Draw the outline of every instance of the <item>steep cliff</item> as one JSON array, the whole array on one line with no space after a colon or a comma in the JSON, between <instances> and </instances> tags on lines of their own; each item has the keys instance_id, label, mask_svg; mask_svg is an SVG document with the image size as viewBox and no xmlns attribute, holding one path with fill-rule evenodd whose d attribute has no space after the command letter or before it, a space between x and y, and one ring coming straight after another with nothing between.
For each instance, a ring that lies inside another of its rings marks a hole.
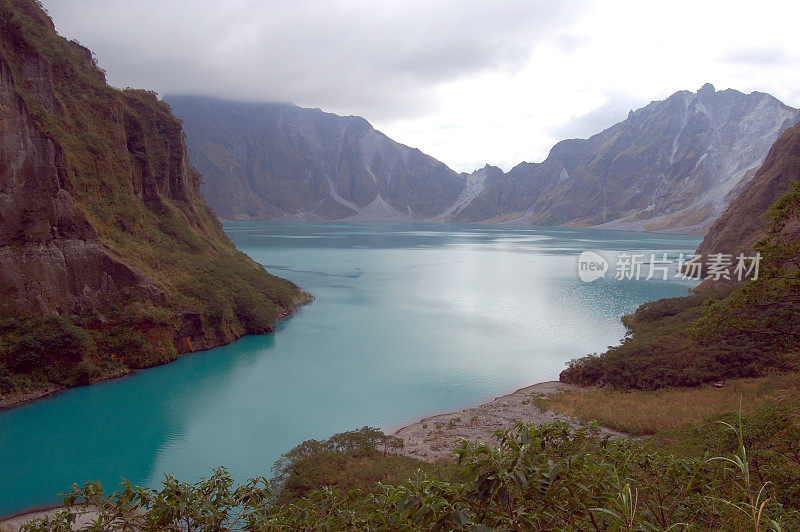
<instances>
[{"instance_id":1,"label":"steep cliff","mask_svg":"<svg viewBox=\"0 0 800 532\"><path fill-rule=\"evenodd\" d=\"M169 107L147 91L110 88L88 49L59 37L49 17L35 0L0 0L0 319L0 393L12 391L32 382L68 384L75 377L72 364L82 362L83 381L111 370L118 372L168 361L178 353L216 346L248 333L267 333L276 320L292 311L304 296L295 285L270 275L234 247L199 192L200 177L189 163L180 122L171 114ZM30 374L32 380L11 377L15 374ZM68 357L64 345L75 347Z\"/></svg>"},{"instance_id":2,"label":"steep cliff","mask_svg":"<svg viewBox=\"0 0 800 532\"><path fill-rule=\"evenodd\" d=\"M272 219L276 218L309 219L405 220L426 219L436 216L457 199L465 187L465 179L442 163L417 150L393 141L375 129L363 118L354 116L345 117L287 104L247 104L193 96L167 96L166 100L183 121L193 162L204 177L202 190L209 203L223 219Z\"/></svg>"},{"instance_id":3,"label":"steep cliff","mask_svg":"<svg viewBox=\"0 0 800 532\"><path fill-rule=\"evenodd\" d=\"M547 225L598 226L604 228L703 234L750 180L777 136L800 119L798 112L766 94L716 91L709 83L695 93L683 91L630 113L626 120L590 138L566 140L555 145L543 163L521 163L508 172L482 169L461 177L440 162L384 136L362 118L340 116L285 104L244 104L190 96L175 96L166 98L186 126L191 159L205 177L203 191L212 207L225 219L292 219L441 220L496 223L509 221Z\"/></svg>"},{"instance_id":4,"label":"steep cliff","mask_svg":"<svg viewBox=\"0 0 800 532\"><path fill-rule=\"evenodd\" d=\"M748 183L719 219L714 223L697 250L697 254L726 253L736 255L740 253L752 254L754 244L763 235L765 223L764 215L770 206L790 190L792 184L800 179L800 125L787 129L774 144L752 181Z\"/></svg>"},{"instance_id":5,"label":"steep cliff","mask_svg":"<svg viewBox=\"0 0 800 532\"><path fill-rule=\"evenodd\" d=\"M603 384L624 388L658 388L668 386L692 386L733 377L754 377L778 370L797 371L800 351L800 192L800 124L785 131L774 144L755 176L713 226L698 249L699 254L723 253L751 255L756 250L762 254L758 276L748 276L748 282L739 282L733 274L729 280L708 278L687 297L664 299L645 304L622 320L628 330L624 342L600 355L591 355L573 360L559 378L564 382L587 385Z\"/></svg>"},{"instance_id":6,"label":"steep cliff","mask_svg":"<svg viewBox=\"0 0 800 532\"><path fill-rule=\"evenodd\" d=\"M799 120L798 112L765 93L744 94L733 90L717 91L708 83L696 93L683 91L630 113L627 119L586 140L576 139L557 143L543 163L521 163L485 188L471 203L454 214L453 219L463 221L485 221L512 220L547 225L599 226L603 228L703 234L724 210L743 184L750 180L774 141L782 131Z\"/></svg>"}]
</instances>

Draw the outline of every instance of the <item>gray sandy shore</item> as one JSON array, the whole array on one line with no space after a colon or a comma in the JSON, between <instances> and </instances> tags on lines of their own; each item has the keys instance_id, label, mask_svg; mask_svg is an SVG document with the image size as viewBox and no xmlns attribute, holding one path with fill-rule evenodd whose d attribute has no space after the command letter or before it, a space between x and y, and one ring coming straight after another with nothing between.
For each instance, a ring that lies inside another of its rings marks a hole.
<instances>
[{"instance_id":1,"label":"gray sandy shore","mask_svg":"<svg viewBox=\"0 0 800 532\"><path fill-rule=\"evenodd\" d=\"M17 532L23 524L27 523L33 520L47 517L51 518L57 513L64 509L62 505L57 507L37 509L19 513L0 521L0 532ZM91 524L98 517L98 512L93 508L81 508L73 525L72 528L76 530Z\"/></svg>"},{"instance_id":2,"label":"gray sandy shore","mask_svg":"<svg viewBox=\"0 0 800 532\"><path fill-rule=\"evenodd\" d=\"M517 420L539 424L547 422L562 421L576 428L586 426L584 422L549 411L540 409L535 403L535 399L573 386L556 381L548 381L523 388L511 394L498 397L488 402L459 411L427 417L396 431L393 435L403 440L404 447L401 453L411 457L430 461L442 458L453 457L452 451L460 445L460 440L477 441L485 443L493 443L493 434L498 430L512 427ZM626 437L621 433L601 427L601 433L617 437Z\"/></svg>"},{"instance_id":3,"label":"gray sandy shore","mask_svg":"<svg viewBox=\"0 0 800 532\"><path fill-rule=\"evenodd\" d=\"M444 458L454 458L452 451L459 446L461 439L492 443L495 431L512 427L517 420L538 424L556 421L562 421L576 428L586 426L584 422L549 411L540 409L535 403L534 399L574 387L557 381L550 381L532 385L476 406L459 411L431 416L397 430L394 435L404 440L404 448L401 452L408 456L429 461ZM55 509L21 514L12 519L0 521L0 532L18 530L21 524L31 519L55 514ZM601 427L601 433L617 437L626 437L625 434ZM84 525L96 515L90 513L81 520Z\"/></svg>"}]
</instances>

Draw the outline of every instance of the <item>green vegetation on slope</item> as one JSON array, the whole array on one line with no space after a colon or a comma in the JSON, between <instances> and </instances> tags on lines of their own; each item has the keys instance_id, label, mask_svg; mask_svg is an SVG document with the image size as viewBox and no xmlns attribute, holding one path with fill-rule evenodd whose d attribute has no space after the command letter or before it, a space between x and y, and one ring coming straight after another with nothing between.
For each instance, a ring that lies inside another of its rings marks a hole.
<instances>
[{"instance_id":1,"label":"green vegetation on slope","mask_svg":"<svg viewBox=\"0 0 800 532\"><path fill-rule=\"evenodd\" d=\"M200 176L188 163L181 124L153 92L130 89L122 91L109 87L87 48L59 36L38 2L31 0L0 0L0 63L13 85L5 87L9 116L17 112L17 123L33 122L27 134L40 135L42 148L31 147L24 155L30 161L16 171L13 161L0 165L0 187L25 208L19 220L0 217L0 250L21 264L20 275L1 279L0 393L17 392L36 385L83 383L102 375L163 363L182 353L224 344L244 335L270 332L274 323L308 298L294 285L269 273L235 248L199 192ZM45 180L55 152L57 183ZM64 267L64 279L41 272ZM1 135L2 147L13 146L14 137Z\"/></svg>"},{"instance_id":2,"label":"green vegetation on slope","mask_svg":"<svg viewBox=\"0 0 800 532\"><path fill-rule=\"evenodd\" d=\"M585 385L604 384L620 388L652 389L673 386L694 386L711 381L737 377L753 377L762 375L769 369L790 369L795 367L800 346L800 271L800 242L798 238L798 221L800 217L800 181L795 181L791 190L772 206L767 214L768 223L756 248L762 255L759 279L742 284L712 287L687 297L666 299L643 305L633 314L622 318L629 332L620 346L613 347L601 355L592 355L571 361L560 377L563 382Z\"/></svg>"},{"instance_id":3,"label":"green vegetation on slope","mask_svg":"<svg viewBox=\"0 0 800 532\"><path fill-rule=\"evenodd\" d=\"M700 338L716 341L729 335L733 331L747 335L766 345L766 352L784 351L796 355L800 346L800 322L797 318L800 310L800 180L794 180L790 190L769 209L763 238L756 244L756 249L764 258L759 279L748 283L725 299L710 302L697 326Z\"/></svg>"}]
</instances>

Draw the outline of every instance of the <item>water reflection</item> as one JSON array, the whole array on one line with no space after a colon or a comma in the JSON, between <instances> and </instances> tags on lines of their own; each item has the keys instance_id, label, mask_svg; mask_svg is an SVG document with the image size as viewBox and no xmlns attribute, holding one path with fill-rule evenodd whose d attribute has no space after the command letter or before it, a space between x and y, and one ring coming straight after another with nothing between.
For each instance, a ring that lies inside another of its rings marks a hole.
<instances>
[{"instance_id":1,"label":"water reflection","mask_svg":"<svg viewBox=\"0 0 800 532\"><path fill-rule=\"evenodd\" d=\"M275 336L250 337L209 352L185 356L176 362L109 383L72 390L54 398L0 414L0 514L51 501L72 483L98 479L113 488L124 477L136 483L156 484L167 471L189 481L207 473L210 466L226 465L237 479L266 474L279 455L301 441L368 424L387 429L434 412L458 409L536 381L556 378L568 359L617 343L624 332L618 318L644 301L685 294L691 284L675 280L637 283L608 280L585 284L577 280L575 258L587 248L613 255L625 251L681 253L694 250L699 240L692 237L550 228L396 224L317 224L234 222L224 226L238 247L277 274L288 278L315 294L315 301L281 326Z\"/></svg>"},{"instance_id":2,"label":"water reflection","mask_svg":"<svg viewBox=\"0 0 800 532\"><path fill-rule=\"evenodd\" d=\"M257 338L245 338L234 347L228 346L201 354L185 355L178 363L140 372L115 381L69 390L53 398L0 413L0 515L35 505L56 503L58 494L68 490L73 482L100 481L105 488L115 488L124 477L134 483L144 483L150 479L159 453L165 447L185 436L186 427L202 410L202 404L226 393L232 381L253 366L253 355L275 345L273 335Z\"/></svg>"}]
</instances>

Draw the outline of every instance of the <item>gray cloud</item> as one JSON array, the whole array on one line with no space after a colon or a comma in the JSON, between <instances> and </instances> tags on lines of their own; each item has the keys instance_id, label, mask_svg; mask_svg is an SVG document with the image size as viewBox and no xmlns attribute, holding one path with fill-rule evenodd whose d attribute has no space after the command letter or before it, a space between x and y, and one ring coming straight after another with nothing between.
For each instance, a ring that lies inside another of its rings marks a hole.
<instances>
[{"instance_id":1,"label":"gray cloud","mask_svg":"<svg viewBox=\"0 0 800 532\"><path fill-rule=\"evenodd\" d=\"M536 44L562 33L584 1L502 0L492 2L426 1L313 0L306 2L235 0L224 2L205 0L44 0L61 34L79 40L94 51L113 85L149 88L165 93L194 93L256 101L289 101L340 112L363 114L376 121L422 115L437 105L435 90L438 84L485 71L515 69L524 64Z\"/></svg>"},{"instance_id":2,"label":"gray cloud","mask_svg":"<svg viewBox=\"0 0 800 532\"><path fill-rule=\"evenodd\" d=\"M568 34L562 34L554 39L554 44L560 49L565 52L571 52L589 44L592 40L585 37Z\"/></svg>"},{"instance_id":3,"label":"gray cloud","mask_svg":"<svg viewBox=\"0 0 800 532\"><path fill-rule=\"evenodd\" d=\"M764 65L781 65L786 63L788 58L786 50L782 46L771 45L769 46L747 47L737 47L728 49L721 55L720 59L725 62L737 64L763 66Z\"/></svg>"},{"instance_id":4,"label":"gray cloud","mask_svg":"<svg viewBox=\"0 0 800 532\"><path fill-rule=\"evenodd\" d=\"M625 119L630 111L637 109L647 104L646 100L621 91L609 91L606 95L606 102L588 113L571 119L556 127L552 128L548 131L554 139L587 138Z\"/></svg>"}]
</instances>

